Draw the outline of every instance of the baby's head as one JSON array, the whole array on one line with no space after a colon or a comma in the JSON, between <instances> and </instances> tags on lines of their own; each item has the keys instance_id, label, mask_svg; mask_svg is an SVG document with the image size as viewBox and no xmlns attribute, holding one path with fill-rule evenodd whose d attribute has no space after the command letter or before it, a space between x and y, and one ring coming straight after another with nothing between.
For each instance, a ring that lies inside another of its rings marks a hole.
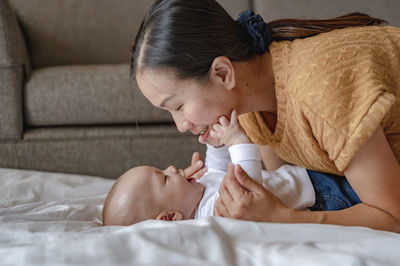
<instances>
[{"instance_id":1,"label":"baby's head","mask_svg":"<svg viewBox=\"0 0 400 266\"><path fill-rule=\"evenodd\" d=\"M192 178L186 178L182 170L177 170L175 167L171 166L164 170L161 170L154 167L144 166L140 166L131 169L124 173L115 183L111 189L105 201L102 215L103 221L103 225L129 225L149 219L172 220L176 220L189 219L193 218L195 210L202 197L204 189L203 185Z\"/></svg>"}]
</instances>

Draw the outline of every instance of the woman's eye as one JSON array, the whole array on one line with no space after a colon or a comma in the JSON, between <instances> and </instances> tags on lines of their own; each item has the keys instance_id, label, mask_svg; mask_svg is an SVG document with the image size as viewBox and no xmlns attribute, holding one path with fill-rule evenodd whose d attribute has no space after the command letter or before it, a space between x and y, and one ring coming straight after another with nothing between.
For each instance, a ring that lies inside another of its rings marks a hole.
<instances>
[{"instance_id":1,"label":"woman's eye","mask_svg":"<svg viewBox=\"0 0 400 266\"><path fill-rule=\"evenodd\" d=\"M167 180L167 175L165 175L165 183Z\"/></svg>"}]
</instances>

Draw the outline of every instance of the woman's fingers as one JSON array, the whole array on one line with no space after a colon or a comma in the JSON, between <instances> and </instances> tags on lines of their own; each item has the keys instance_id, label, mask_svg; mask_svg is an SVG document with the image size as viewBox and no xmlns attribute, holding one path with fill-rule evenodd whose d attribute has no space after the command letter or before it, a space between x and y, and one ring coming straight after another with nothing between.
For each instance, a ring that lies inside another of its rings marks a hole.
<instances>
[{"instance_id":1,"label":"woman's fingers","mask_svg":"<svg viewBox=\"0 0 400 266\"><path fill-rule=\"evenodd\" d=\"M219 190L219 197L216 202L215 205L217 215L225 217L240 218L240 204L243 200L246 195L247 197L247 191L240 187L240 184L235 180L234 173L234 165L229 162L226 176L224 178Z\"/></svg>"},{"instance_id":2,"label":"woman's fingers","mask_svg":"<svg viewBox=\"0 0 400 266\"><path fill-rule=\"evenodd\" d=\"M238 181L236 179L235 174L236 176L235 169L237 167L230 163L228 166L228 172L223 181L224 182L224 186L226 190L226 193L230 193L229 194L232 199L232 201L237 201L241 199L248 191L247 189L242 187ZM245 176L246 175L248 174L244 172Z\"/></svg>"},{"instance_id":3,"label":"woman's fingers","mask_svg":"<svg viewBox=\"0 0 400 266\"><path fill-rule=\"evenodd\" d=\"M230 216L229 214L227 205L232 204L233 200L232 196L230 194L225 185L225 181L228 177L226 176L233 176L234 174L234 166L232 163L228 163L227 173L222 182L219 189L219 196L214 205L214 212L216 216L228 217Z\"/></svg>"},{"instance_id":4,"label":"woman's fingers","mask_svg":"<svg viewBox=\"0 0 400 266\"><path fill-rule=\"evenodd\" d=\"M219 189L219 196L223 202L224 202L228 204L234 201L234 199L225 185L221 185Z\"/></svg>"},{"instance_id":5,"label":"woman's fingers","mask_svg":"<svg viewBox=\"0 0 400 266\"><path fill-rule=\"evenodd\" d=\"M214 207L214 214L215 216L228 217L230 216L224 202L222 200L220 196L216 201Z\"/></svg>"},{"instance_id":6,"label":"woman's fingers","mask_svg":"<svg viewBox=\"0 0 400 266\"><path fill-rule=\"evenodd\" d=\"M241 167L240 165L235 165L234 170L234 174L235 178L232 178L228 180L232 182L232 188L233 192L240 193L241 193L241 190L245 189L245 190L258 194L264 190L264 187L263 187L250 177L248 175Z\"/></svg>"},{"instance_id":7,"label":"woman's fingers","mask_svg":"<svg viewBox=\"0 0 400 266\"><path fill-rule=\"evenodd\" d=\"M286 217L290 209L283 205L279 199L265 188L249 177L246 172L241 169L240 166L236 165L233 170L235 175L226 175L224 179L224 184L225 188L221 189L220 196L220 204L218 204L219 211L222 212L223 207L225 217L229 217L239 219L258 221L280 221L282 217ZM232 198L232 200L229 199L227 191Z\"/></svg>"}]
</instances>

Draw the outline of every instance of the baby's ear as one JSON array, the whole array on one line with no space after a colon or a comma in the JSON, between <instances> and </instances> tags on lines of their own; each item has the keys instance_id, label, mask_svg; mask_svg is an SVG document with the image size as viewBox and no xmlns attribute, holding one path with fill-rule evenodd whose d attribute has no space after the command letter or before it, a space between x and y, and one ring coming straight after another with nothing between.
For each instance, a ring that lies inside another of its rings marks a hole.
<instances>
[{"instance_id":1,"label":"baby's ear","mask_svg":"<svg viewBox=\"0 0 400 266\"><path fill-rule=\"evenodd\" d=\"M183 216L181 212L177 211L171 211L165 212L167 211L163 211L156 217L156 221L157 220L174 221L183 220Z\"/></svg>"}]
</instances>

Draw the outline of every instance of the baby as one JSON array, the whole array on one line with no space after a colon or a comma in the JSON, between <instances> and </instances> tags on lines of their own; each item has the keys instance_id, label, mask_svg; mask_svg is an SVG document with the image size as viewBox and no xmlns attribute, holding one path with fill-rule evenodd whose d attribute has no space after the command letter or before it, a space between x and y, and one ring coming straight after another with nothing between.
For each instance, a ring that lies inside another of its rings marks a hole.
<instances>
[{"instance_id":1,"label":"baby","mask_svg":"<svg viewBox=\"0 0 400 266\"><path fill-rule=\"evenodd\" d=\"M297 166L285 165L274 172L269 172L262 170L261 161L257 146L252 143L237 122L236 112L232 111L230 121L225 117L221 117L219 124L215 124L212 130L212 134L219 144L224 144L225 146L217 148L207 144L205 168L199 169L188 175L183 171L171 166L164 170L148 166L141 166L130 169L119 178L111 189L105 201L102 215L104 225L129 225L149 219L155 219L173 221L187 219L196 219L214 215L214 203L218 196L218 189L226 173L228 163L240 164L242 168L251 177L271 191L288 207L302 209L313 206L315 202L315 193L311 182L305 169ZM203 174L207 168L207 172Z\"/></svg>"}]
</instances>

